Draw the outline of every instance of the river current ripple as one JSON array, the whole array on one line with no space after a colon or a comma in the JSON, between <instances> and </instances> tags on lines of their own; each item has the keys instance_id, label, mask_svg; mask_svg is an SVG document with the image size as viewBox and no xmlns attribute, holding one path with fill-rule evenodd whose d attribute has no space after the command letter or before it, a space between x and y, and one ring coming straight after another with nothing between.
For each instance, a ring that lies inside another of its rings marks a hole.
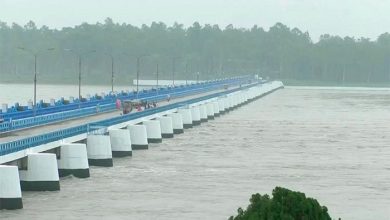
<instances>
[{"instance_id":1,"label":"river current ripple","mask_svg":"<svg viewBox=\"0 0 390 220\"><path fill-rule=\"evenodd\" d=\"M282 186L294 190L305 192L307 196L314 197L323 205L327 206L332 217L355 220L390 220L390 90L333 89L292 87L281 90L214 120L189 130L173 139L164 139L163 143L150 145L150 149L146 151L135 151L132 158L115 159L113 168L91 167L91 178L83 179L68 177L61 180L61 192L23 192L24 209L16 211L0 211L1 219L178 219L225 219L234 214L239 206L246 207L251 194L258 192L262 194L269 194L275 186Z\"/></svg>"}]
</instances>

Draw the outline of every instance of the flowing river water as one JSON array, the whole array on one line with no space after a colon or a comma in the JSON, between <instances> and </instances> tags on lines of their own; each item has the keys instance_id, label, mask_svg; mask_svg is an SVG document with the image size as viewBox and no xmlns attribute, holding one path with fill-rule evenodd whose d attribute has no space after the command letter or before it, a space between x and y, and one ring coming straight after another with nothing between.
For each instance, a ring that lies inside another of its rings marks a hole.
<instances>
[{"instance_id":1,"label":"flowing river water","mask_svg":"<svg viewBox=\"0 0 390 220\"><path fill-rule=\"evenodd\" d=\"M304 192L307 196L316 198L321 204L327 206L332 217L348 220L390 220L390 90L360 89L339 89L292 87L281 90L214 120L189 130L173 139L164 139L163 143L150 145L150 149L145 151L135 151L132 158L115 159L113 168L91 167L91 178L83 179L68 177L61 180L61 192L23 192L24 209L15 211L0 211L0 219L133 219L137 220L172 219L225 219L234 214L239 206L246 207L252 193L270 194L276 185Z\"/></svg>"}]
</instances>

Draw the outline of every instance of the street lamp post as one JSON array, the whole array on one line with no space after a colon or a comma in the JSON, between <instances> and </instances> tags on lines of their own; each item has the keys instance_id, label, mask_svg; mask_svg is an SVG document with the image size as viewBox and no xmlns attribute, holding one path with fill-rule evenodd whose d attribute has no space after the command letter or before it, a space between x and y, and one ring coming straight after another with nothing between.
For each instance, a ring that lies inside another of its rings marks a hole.
<instances>
[{"instance_id":1,"label":"street lamp post","mask_svg":"<svg viewBox=\"0 0 390 220\"><path fill-rule=\"evenodd\" d=\"M39 54L44 52L45 51L51 51L55 49L53 48L49 48L35 52L29 49L22 47L18 47L18 49L22 50L31 54L34 56L34 93L33 110L33 114L34 118L36 115L37 105L37 100L36 102L37 96L37 59Z\"/></svg>"},{"instance_id":2,"label":"street lamp post","mask_svg":"<svg viewBox=\"0 0 390 220\"><path fill-rule=\"evenodd\" d=\"M172 63L172 84L174 87L175 83L175 58L173 58Z\"/></svg>"},{"instance_id":3,"label":"street lamp post","mask_svg":"<svg viewBox=\"0 0 390 220\"><path fill-rule=\"evenodd\" d=\"M111 91L113 95L114 92L114 79L115 81L114 74L114 56L112 54L108 53L103 53L106 55L110 57L111 61Z\"/></svg>"},{"instance_id":4,"label":"street lamp post","mask_svg":"<svg viewBox=\"0 0 390 220\"><path fill-rule=\"evenodd\" d=\"M137 73L136 77L137 85L136 84L137 97L138 99L139 87L139 79L140 65L140 57L137 57L137 70L136 75Z\"/></svg>"},{"instance_id":5,"label":"street lamp post","mask_svg":"<svg viewBox=\"0 0 390 220\"><path fill-rule=\"evenodd\" d=\"M157 62L156 67L156 84L157 94L158 96L159 88L159 65Z\"/></svg>"},{"instance_id":6,"label":"street lamp post","mask_svg":"<svg viewBox=\"0 0 390 220\"><path fill-rule=\"evenodd\" d=\"M114 93L114 57L111 55L110 54L111 60L111 92Z\"/></svg>"},{"instance_id":7,"label":"street lamp post","mask_svg":"<svg viewBox=\"0 0 390 220\"><path fill-rule=\"evenodd\" d=\"M176 60L180 58L181 57L173 57L172 60L172 83L174 87L175 85L175 72L176 64Z\"/></svg>"},{"instance_id":8,"label":"street lamp post","mask_svg":"<svg viewBox=\"0 0 390 220\"><path fill-rule=\"evenodd\" d=\"M79 106L80 108L81 96L81 80L82 80L81 76L82 72L81 74L82 68L82 62L81 55L78 55L79 65L78 83L78 94L79 102Z\"/></svg>"},{"instance_id":9,"label":"street lamp post","mask_svg":"<svg viewBox=\"0 0 390 220\"><path fill-rule=\"evenodd\" d=\"M34 105L33 109L34 113L34 117L36 114L36 105L37 101L36 103L37 91L37 54L34 54Z\"/></svg>"},{"instance_id":10,"label":"street lamp post","mask_svg":"<svg viewBox=\"0 0 390 220\"><path fill-rule=\"evenodd\" d=\"M148 56L150 55L143 54L145 55L141 55L136 57L137 59L137 80L136 78L137 82L136 88L137 92L137 98L138 100L139 88L139 82L140 66L140 62L141 58Z\"/></svg>"},{"instance_id":11,"label":"street lamp post","mask_svg":"<svg viewBox=\"0 0 390 220\"><path fill-rule=\"evenodd\" d=\"M188 62L186 62L185 74L186 84L187 86L188 84Z\"/></svg>"},{"instance_id":12,"label":"street lamp post","mask_svg":"<svg viewBox=\"0 0 390 220\"><path fill-rule=\"evenodd\" d=\"M78 57L78 67L79 71L78 78L78 91L79 103L79 107L80 109L81 101L81 90L82 72L82 57L87 54L96 52L96 50L92 50L84 53L79 53L72 49L63 49L66 51L70 52L74 54Z\"/></svg>"}]
</instances>

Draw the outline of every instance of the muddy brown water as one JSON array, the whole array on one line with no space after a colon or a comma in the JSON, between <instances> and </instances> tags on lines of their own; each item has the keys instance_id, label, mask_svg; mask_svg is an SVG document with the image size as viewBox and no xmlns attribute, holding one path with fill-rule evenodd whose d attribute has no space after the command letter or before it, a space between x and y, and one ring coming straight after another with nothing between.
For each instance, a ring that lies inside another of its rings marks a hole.
<instances>
[{"instance_id":1,"label":"muddy brown water","mask_svg":"<svg viewBox=\"0 0 390 220\"><path fill-rule=\"evenodd\" d=\"M214 120L189 130L173 139L164 139L162 144L150 145L150 149L145 151L135 151L132 158L115 159L113 168L92 167L90 179L79 179L71 177L61 179L61 192L23 192L24 209L15 211L0 211L0 219L177 219L225 219L234 214L239 206L246 207L251 193L269 194L276 185L304 192L309 196L318 199L321 204L327 206L332 217L352 220L383 219L390 219L390 90L309 88L294 87L281 90Z\"/></svg>"}]
</instances>

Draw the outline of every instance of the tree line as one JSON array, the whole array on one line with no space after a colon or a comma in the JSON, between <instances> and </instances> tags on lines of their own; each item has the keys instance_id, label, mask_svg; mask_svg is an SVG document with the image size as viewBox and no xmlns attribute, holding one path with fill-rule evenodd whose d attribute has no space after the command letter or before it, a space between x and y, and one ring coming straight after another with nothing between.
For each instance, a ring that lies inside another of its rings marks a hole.
<instances>
[{"instance_id":1,"label":"tree line","mask_svg":"<svg viewBox=\"0 0 390 220\"><path fill-rule=\"evenodd\" d=\"M278 22L268 30L255 26L249 29L237 28L232 25L221 28L217 25L201 25L197 22L187 28L178 23L168 26L160 21L138 27L126 23L120 24L108 18L102 23L91 24L83 23L74 27L67 27L60 29L51 29L46 26L37 27L33 20L22 26L15 23L9 24L0 21L0 82L29 82L33 79L34 65L34 58L31 53L17 48L22 47L30 50L34 53L38 52L37 65L39 82L62 83L76 83L78 79L78 60L76 55L68 50L82 54L82 68L83 82L106 84L111 83L111 55L114 59L115 83L128 84L135 78L137 70L136 57L141 57L139 65L141 78L151 79L156 77L157 65L159 70L160 78L171 79L174 74L177 79L195 79L198 74L201 80L244 74L257 74L290 81L314 81L330 83L366 83L381 84L390 82L390 34L385 33L374 40L363 38L342 37L325 34L321 36L318 42L313 42L308 32L303 32L297 28L290 28Z\"/></svg>"}]
</instances>

